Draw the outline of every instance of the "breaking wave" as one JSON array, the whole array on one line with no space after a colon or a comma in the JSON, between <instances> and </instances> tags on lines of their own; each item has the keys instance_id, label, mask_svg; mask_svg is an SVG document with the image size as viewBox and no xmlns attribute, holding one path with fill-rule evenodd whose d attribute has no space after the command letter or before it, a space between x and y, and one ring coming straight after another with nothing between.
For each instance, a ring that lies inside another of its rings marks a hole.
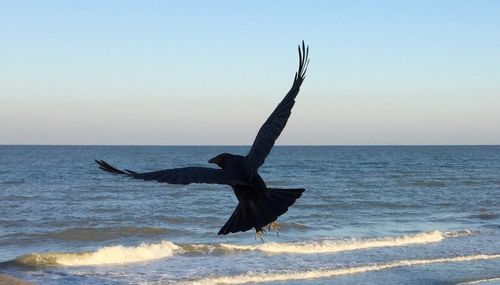
<instances>
[{"instance_id":1,"label":"breaking wave","mask_svg":"<svg viewBox=\"0 0 500 285\"><path fill-rule=\"evenodd\" d=\"M279 243L273 242L253 245L220 244L220 248L232 250L257 250L272 253L301 253L305 254L314 253L331 253L364 249L384 247L392 247L431 243L439 242L448 237L457 237L470 235L474 234L468 230L453 232L444 232L436 231L419 233L412 235L371 239L365 239L333 240L329 239L316 241L312 241L288 243Z\"/></svg>"},{"instance_id":2,"label":"breaking wave","mask_svg":"<svg viewBox=\"0 0 500 285\"><path fill-rule=\"evenodd\" d=\"M462 256L447 258L425 259L404 260L353 267L327 269L304 271L285 271L277 273L250 273L238 275L228 276L213 277L201 279L191 282L191 284L241 284L253 282L270 282L296 280L306 280L333 277L341 275L347 275L389 269L399 267L421 265L450 262L462 262L482 260L495 259L500 258L500 254L496 254L490 255L483 254L479 255Z\"/></svg>"},{"instance_id":3,"label":"breaking wave","mask_svg":"<svg viewBox=\"0 0 500 285\"><path fill-rule=\"evenodd\" d=\"M393 247L440 242L446 238L474 235L468 230L453 232L444 232L436 231L419 233L411 235L370 239L360 239L338 240L327 239L323 240L285 243L272 242L255 245L245 245L221 243L209 244L177 244L167 241L151 244L144 243L137 246L125 246L119 245L103 247L95 251L85 252L39 253L33 253L21 256L10 262L18 265L39 266L89 266L141 262L164 258L178 254L189 253L208 254L216 252L224 253L238 251L259 251L271 253L294 253L298 254L321 253L330 253L384 247Z\"/></svg>"},{"instance_id":4,"label":"breaking wave","mask_svg":"<svg viewBox=\"0 0 500 285\"><path fill-rule=\"evenodd\" d=\"M487 283L500 282L500 277L496 278L490 278L475 280L462 283L458 283L457 285L463 285L476 284Z\"/></svg>"},{"instance_id":5,"label":"breaking wave","mask_svg":"<svg viewBox=\"0 0 500 285\"><path fill-rule=\"evenodd\" d=\"M34 253L16 258L13 262L21 265L38 266L58 265L69 266L81 266L96 265L121 264L148 261L168 257L173 255L180 250L180 247L168 241L164 241L154 244L144 244L134 247L127 247L119 245L104 247L92 252L70 253Z\"/></svg>"}]
</instances>

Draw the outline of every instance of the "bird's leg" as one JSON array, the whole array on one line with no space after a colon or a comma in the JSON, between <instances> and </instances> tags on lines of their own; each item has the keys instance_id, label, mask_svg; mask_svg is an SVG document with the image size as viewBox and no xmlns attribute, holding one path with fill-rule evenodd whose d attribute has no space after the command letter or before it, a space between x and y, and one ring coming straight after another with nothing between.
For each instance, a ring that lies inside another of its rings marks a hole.
<instances>
[{"instance_id":1,"label":"bird's leg","mask_svg":"<svg viewBox=\"0 0 500 285\"><path fill-rule=\"evenodd\" d=\"M266 230L262 228L256 228L256 231L255 240L257 240L257 236L261 241L262 242L264 242L264 239L263 238L265 234Z\"/></svg>"},{"instance_id":2,"label":"bird's leg","mask_svg":"<svg viewBox=\"0 0 500 285\"><path fill-rule=\"evenodd\" d=\"M278 239L279 237L279 231L280 227L278 222L276 221L278 220L276 220L272 222L268 225L268 229L270 232L275 231L277 235Z\"/></svg>"}]
</instances>

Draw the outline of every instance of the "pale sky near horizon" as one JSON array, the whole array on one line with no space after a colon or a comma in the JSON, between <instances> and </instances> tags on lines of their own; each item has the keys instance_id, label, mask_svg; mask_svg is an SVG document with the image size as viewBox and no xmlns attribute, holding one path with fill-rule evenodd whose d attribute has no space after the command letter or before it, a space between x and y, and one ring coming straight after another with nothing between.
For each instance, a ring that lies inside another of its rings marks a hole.
<instances>
[{"instance_id":1,"label":"pale sky near horizon","mask_svg":"<svg viewBox=\"0 0 500 285\"><path fill-rule=\"evenodd\" d=\"M8 1L0 1L0 144L62 144L251 145L260 126L290 88L298 63L297 44L303 39L310 45L310 67L287 126L277 144L500 144L500 1Z\"/></svg>"}]
</instances>

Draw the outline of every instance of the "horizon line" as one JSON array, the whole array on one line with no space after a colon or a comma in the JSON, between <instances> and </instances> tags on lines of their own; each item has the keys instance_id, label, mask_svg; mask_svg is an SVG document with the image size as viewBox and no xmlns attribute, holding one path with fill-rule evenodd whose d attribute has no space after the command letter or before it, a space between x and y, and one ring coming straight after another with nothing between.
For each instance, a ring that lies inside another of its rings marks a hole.
<instances>
[{"instance_id":1,"label":"horizon line","mask_svg":"<svg viewBox=\"0 0 500 285\"><path fill-rule=\"evenodd\" d=\"M147 146L156 147L160 146L169 147L250 147L253 145L235 144L0 144L0 146L140 146L149 147ZM278 144L273 147L333 147L366 146L500 146L500 144Z\"/></svg>"}]
</instances>

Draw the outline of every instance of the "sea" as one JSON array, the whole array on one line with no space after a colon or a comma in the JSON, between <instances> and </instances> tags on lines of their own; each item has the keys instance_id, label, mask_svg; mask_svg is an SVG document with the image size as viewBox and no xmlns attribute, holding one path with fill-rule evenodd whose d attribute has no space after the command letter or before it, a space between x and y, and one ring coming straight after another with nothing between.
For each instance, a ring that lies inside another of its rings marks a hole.
<instances>
[{"instance_id":1,"label":"sea","mask_svg":"<svg viewBox=\"0 0 500 285\"><path fill-rule=\"evenodd\" d=\"M44 285L63 284L341 284L500 284L500 146L276 146L259 172L270 188L305 188L303 195L278 221L279 231L270 230L261 238L251 231L223 236L216 235L238 204L231 187L220 185L172 185L133 179L100 171L93 159L103 159L116 166L141 172L187 166L213 166L206 162L219 153L247 154L250 146L24 146L0 145L0 273Z\"/></svg>"}]
</instances>

